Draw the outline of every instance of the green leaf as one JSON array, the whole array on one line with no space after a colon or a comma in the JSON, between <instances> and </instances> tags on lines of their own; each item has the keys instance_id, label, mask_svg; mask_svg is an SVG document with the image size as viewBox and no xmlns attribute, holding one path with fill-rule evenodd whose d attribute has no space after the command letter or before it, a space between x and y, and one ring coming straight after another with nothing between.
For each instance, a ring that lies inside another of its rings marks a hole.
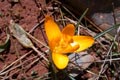
<instances>
[{"instance_id":1,"label":"green leaf","mask_svg":"<svg viewBox=\"0 0 120 80\"><path fill-rule=\"evenodd\" d=\"M110 31L114 29L119 27L120 25L120 24L117 24L104 31L100 33L95 36L94 35L94 39L96 39L100 37Z\"/></svg>"},{"instance_id":2,"label":"green leaf","mask_svg":"<svg viewBox=\"0 0 120 80\"><path fill-rule=\"evenodd\" d=\"M5 43L1 44L0 45L0 52L2 52L7 48L9 44L10 36L8 33L7 36Z\"/></svg>"},{"instance_id":3,"label":"green leaf","mask_svg":"<svg viewBox=\"0 0 120 80\"><path fill-rule=\"evenodd\" d=\"M81 21L88 11L88 8L87 8L79 19L76 25L76 27L78 27Z\"/></svg>"}]
</instances>

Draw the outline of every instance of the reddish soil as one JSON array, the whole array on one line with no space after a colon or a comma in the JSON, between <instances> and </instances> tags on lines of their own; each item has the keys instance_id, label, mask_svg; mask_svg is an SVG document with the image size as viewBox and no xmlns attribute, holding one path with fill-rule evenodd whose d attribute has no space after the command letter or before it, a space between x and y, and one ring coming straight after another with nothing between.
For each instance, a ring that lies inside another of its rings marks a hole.
<instances>
[{"instance_id":1,"label":"reddish soil","mask_svg":"<svg viewBox=\"0 0 120 80\"><path fill-rule=\"evenodd\" d=\"M43 5L44 0L17 0L0 0L0 43L1 45L4 41L5 43L6 35L6 28L8 28L10 20L13 20L20 25L25 29L25 31L29 32L34 26L38 24L41 19L43 19L43 15L41 10L40 10ZM1 79L5 79L5 78L9 80L10 78L10 80L14 79L21 80L24 78L27 80L32 80L34 76L40 76L47 72L48 72L46 68L40 63L41 61L39 60L37 61L33 64L31 64L36 58L37 60L36 56L37 54L33 51L31 54L15 64L14 66L18 65L26 61L27 61L26 63L19 67L6 73L5 75L0 76ZM13 62L18 59L23 55L24 55L28 52L32 50L31 49L27 49L22 46L21 45L15 38L11 36L10 39L10 45L7 50L3 51L5 52L0 53L0 71ZM43 28L43 25L38 25L36 29L33 30L31 34L39 40L45 43L44 36L43 32L45 31L41 28ZM42 52L42 48L44 50L46 49L40 44L39 44L35 46L39 48ZM32 78L32 74L33 75L32 72L36 73ZM15 2L16 1L18 2ZM29 65L30 64L32 65Z\"/></svg>"}]
</instances>

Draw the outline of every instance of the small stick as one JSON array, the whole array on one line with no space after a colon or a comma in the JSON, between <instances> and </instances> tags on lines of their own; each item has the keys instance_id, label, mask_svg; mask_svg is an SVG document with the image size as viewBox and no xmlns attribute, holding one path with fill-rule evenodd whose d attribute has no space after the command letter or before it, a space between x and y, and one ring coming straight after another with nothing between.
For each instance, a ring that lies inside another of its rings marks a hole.
<instances>
[{"instance_id":1,"label":"small stick","mask_svg":"<svg viewBox=\"0 0 120 80\"><path fill-rule=\"evenodd\" d=\"M37 50L33 45L32 48L36 53L37 51L38 55L42 57L49 63L48 59L42 54L41 53L41 52Z\"/></svg>"},{"instance_id":2,"label":"small stick","mask_svg":"<svg viewBox=\"0 0 120 80\"><path fill-rule=\"evenodd\" d=\"M27 55L31 54L32 51L29 51L29 52L22 56L18 59L13 62L2 70L0 72L0 76L1 74L2 73L6 70L8 69L16 63L27 56Z\"/></svg>"}]
</instances>

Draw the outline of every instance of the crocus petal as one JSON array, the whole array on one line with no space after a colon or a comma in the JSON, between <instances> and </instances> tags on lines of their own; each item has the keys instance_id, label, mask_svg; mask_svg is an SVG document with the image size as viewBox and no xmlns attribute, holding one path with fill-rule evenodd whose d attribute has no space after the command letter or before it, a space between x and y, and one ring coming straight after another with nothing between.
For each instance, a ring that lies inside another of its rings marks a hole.
<instances>
[{"instance_id":1,"label":"crocus petal","mask_svg":"<svg viewBox=\"0 0 120 80\"><path fill-rule=\"evenodd\" d=\"M47 35L50 48L53 49L55 46L57 42L58 44L58 40L59 41L61 37L59 36L61 36L61 32L58 26L51 17L47 15L45 18L45 27L46 35Z\"/></svg>"},{"instance_id":2,"label":"crocus petal","mask_svg":"<svg viewBox=\"0 0 120 80\"><path fill-rule=\"evenodd\" d=\"M67 55L65 55L57 53L52 53L52 58L54 63L58 69L63 69L68 65L69 59Z\"/></svg>"},{"instance_id":3,"label":"crocus petal","mask_svg":"<svg viewBox=\"0 0 120 80\"><path fill-rule=\"evenodd\" d=\"M79 48L79 45L78 44L72 45L72 43L70 44L65 48L64 47L61 51L61 54L68 54L75 51Z\"/></svg>"},{"instance_id":4,"label":"crocus petal","mask_svg":"<svg viewBox=\"0 0 120 80\"><path fill-rule=\"evenodd\" d=\"M62 33L63 34L71 36L73 36L75 32L75 28L73 24L69 24L67 25L63 28Z\"/></svg>"},{"instance_id":5,"label":"crocus petal","mask_svg":"<svg viewBox=\"0 0 120 80\"><path fill-rule=\"evenodd\" d=\"M94 42L94 38L89 36L73 36L73 42L80 45L79 50L78 48L75 52L83 51L84 50L91 46L92 46L92 45Z\"/></svg>"}]
</instances>

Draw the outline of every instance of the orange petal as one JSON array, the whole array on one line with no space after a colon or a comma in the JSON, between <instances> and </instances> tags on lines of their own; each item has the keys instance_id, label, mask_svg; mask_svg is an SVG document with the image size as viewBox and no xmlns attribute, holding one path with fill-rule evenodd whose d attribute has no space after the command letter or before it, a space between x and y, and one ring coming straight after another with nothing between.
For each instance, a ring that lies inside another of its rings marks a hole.
<instances>
[{"instance_id":1,"label":"orange petal","mask_svg":"<svg viewBox=\"0 0 120 80\"><path fill-rule=\"evenodd\" d=\"M78 50L74 52L77 52L82 51L92 46L94 42L94 38L89 36L74 36L73 39L74 43L76 43L80 45L79 49L76 49Z\"/></svg>"},{"instance_id":2,"label":"orange petal","mask_svg":"<svg viewBox=\"0 0 120 80\"><path fill-rule=\"evenodd\" d=\"M63 34L71 36L73 36L75 32L75 28L73 24L68 24L67 26L63 28L62 33Z\"/></svg>"},{"instance_id":3,"label":"orange petal","mask_svg":"<svg viewBox=\"0 0 120 80\"><path fill-rule=\"evenodd\" d=\"M49 44L49 46L53 49L58 41L60 40L61 32L58 26L51 17L47 15L45 18L45 28L46 34L48 38ZM50 43L53 42L55 43Z\"/></svg>"},{"instance_id":4,"label":"orange petal","mask_svg":"<svg viewBox=\"0 0 120 80\"><path fill-rule=\"evenodd\" d=\"M75 51L79 48L79 45L77 44L72 45L74 44L69 44L66 46L61 46L55 47L53 51L51 52L55 53L64 54L68 54Z\"/></svg>"},{"instance_id":5,"label":"orange petal","mask_svg":"<svg viewBox=\"0 0 120 80\"><path fill-rule=\"evenodd\" d=\"M61 51L62 53L60 54L68 54L75 51L79 48L79 45L77 44L73 45L71 44L69 45Z\"/></svg>"},{"instance_id":6,"label":"orange petal","mask_svg":"<svg viewBox=\"0 0 120 80\"><path fill-rule=\"evenodd\" d=\"M54 63L58 69L62 69L66 68L67 64L68 66L69 59L67 55L64 55L56 53L52 53L52 58Z\"/></svg>"}]
</instances>

